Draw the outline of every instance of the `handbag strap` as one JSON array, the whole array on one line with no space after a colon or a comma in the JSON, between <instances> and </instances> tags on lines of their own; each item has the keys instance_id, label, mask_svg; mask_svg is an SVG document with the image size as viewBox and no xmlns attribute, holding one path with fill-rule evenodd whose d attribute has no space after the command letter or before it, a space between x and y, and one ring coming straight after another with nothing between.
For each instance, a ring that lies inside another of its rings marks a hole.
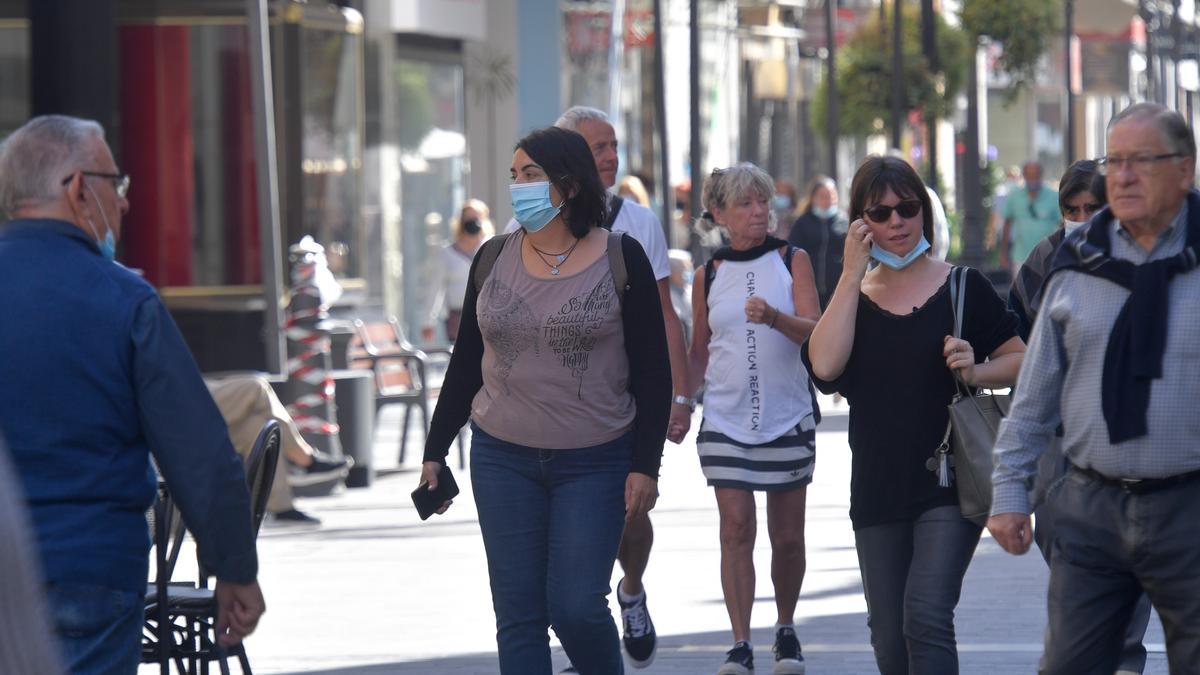
<instances>
[{"instance_id":1,"label":"handbag strap","mask_svg":"<svg viewBox=\"0 0 1200 675\"><path fill-rule=\"evenodd\" d=\"M950 273L950 293L951 305L954 322L953 337L961 340L966 290L966 279L967 267L953 266ZM971 391L962 380L959 372L955 371L953 375L957 390L965 396L971 397Z\"/></svg>"}]
</instances>

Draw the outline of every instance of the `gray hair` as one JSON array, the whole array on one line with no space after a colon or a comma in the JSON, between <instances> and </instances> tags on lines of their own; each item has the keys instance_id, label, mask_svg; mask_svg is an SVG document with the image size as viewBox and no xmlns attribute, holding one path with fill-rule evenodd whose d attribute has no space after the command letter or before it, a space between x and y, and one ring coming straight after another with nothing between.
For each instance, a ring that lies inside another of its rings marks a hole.
<instances>
[{"instance_id":1,"label":"gray hair","mask_svg":"<svg viewBox=\"0 0 1200 675\"><path fill-rule=\"evenodd\" d=\"M574 106L565 111L554 123L555 127L572 131L578 131L579 126L585 122L601 122L605 124L611 124L608 115L603 111L596 108L584 106Z\"/></svg>"},{"instance_id":2,"label":"gray hair","mask_svg":"<svg viewBox=\"0 0 1200 675\"><path fill-rule=\"evenodd\" d=\"M753 193L771 202L775 193L774 181L767 172L750 162L743 162L724 169L715 169L705 181L701 195L701 202L706 213L698 223L701 228L712 227L709 223L703 222L709 220L713 211L717 208L725 209ZM769 209L769 230L774 231L777 219L773 209Z\"/></svg>"},{"instance_id":3,"label":"gray hair","mask_svg":"<svg viewBox=\"0 0 1200 675\"><path fill-rule=\"evenodd\" d=\"M1177 112L1156 103L1142 102L1130 106L1121 111L1110 120L1107 127L1107 132L1111 132L1114 127L1123 121L1151 121L1162 133L1166 144L1171 151L1194 160L1197 156L1197 145L1191 130L1182 116Z\"/></svg>"},{"instance_id":4,"label":"gray hair","mask_svg":"<svg viewBox=\"0 0 1200 675\"><path fill-rule=\"evenodd\" d=\"M94 161L87 142L91 138L105 139L103 128L95 121L60 115L47 115L34 118L12 133L0 146L0 212L5 220L11 219L16 211L25 204L52 201L61 193L63 179Z\"/></svg>"}]
</instances>

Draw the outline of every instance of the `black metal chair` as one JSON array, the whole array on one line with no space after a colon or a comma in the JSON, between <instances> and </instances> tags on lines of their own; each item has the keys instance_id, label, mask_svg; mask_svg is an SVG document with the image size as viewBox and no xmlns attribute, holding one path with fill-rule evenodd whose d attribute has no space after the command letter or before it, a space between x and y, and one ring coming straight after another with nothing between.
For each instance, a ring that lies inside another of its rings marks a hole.
<instances>
[{"instance_id":1,"label":"black metal chair","mask_svg":"<svg viewBox=\"0 0 1200 675\"><path fill-rule=\"evenodd\" d=\"M180 673L208 672L208 664L216 660L223 675L229 674L228 657L236 657L243 673L251 675L252 671L243 643L226 650L218 644L215 628L218 608L213 589L208 588L209 573L200 563L198 583L170 583L170 577L185 529L180 519L159 521L156 513L155 534L159 560L163 561L156 574L156 581L146 600L146 628L143 643L142 662L157 662L164 674L169 672L169 662L174 661ZM276 420L269 420L262 428L244 465L249 490L253 531L256 537L263 522L280 451L281 430ZM171 508L168 496L160 501L169 512ZM166 597L166 603L160 603L158 599Z\"/></svg>"}]
</instances>

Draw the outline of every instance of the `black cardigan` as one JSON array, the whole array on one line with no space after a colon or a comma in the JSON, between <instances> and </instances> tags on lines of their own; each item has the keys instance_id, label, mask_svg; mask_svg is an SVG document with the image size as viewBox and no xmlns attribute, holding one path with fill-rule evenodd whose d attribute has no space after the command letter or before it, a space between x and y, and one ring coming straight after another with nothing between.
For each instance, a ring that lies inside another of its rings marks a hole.
<instances>
[{"instance_id":1,"label":"black cardigan","mask_svg":"<svg viewBox=\"0 0 1200 675\"><path fill-rule=\"evenodd\" d=\"M651 266L640 244L630 236L622 236L622 250L628 277L628 286L621 303L625 348L629 362L629 389L635 401L635 409L632 471L657 478L670 414L672 385L667 344L658 288ZM450 445L470 416L472 402L483 383L481 365L484 347L477 316L477 291L474 284L476 266L479 259L477 254L470 270L458 336L432 420L424 451L424 461L444 462Z\"/></svg>"}]
</instances>

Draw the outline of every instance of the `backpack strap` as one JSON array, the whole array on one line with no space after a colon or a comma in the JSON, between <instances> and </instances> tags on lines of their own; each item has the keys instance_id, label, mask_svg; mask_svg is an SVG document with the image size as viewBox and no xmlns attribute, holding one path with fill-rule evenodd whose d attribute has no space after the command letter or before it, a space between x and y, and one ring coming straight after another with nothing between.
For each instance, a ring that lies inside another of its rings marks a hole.
<instances>
[{"instance_id":1,"label":"backpack strap","mask_svg":"<svg viewBox=\"0 0 1200 675\"><path fill-rule=\"evenodd\" d=\"M623 298L625 293L629 288L629 281L622 241L625 233L609 231L607 239L607 252L616 293L619 305L623 306Z\"/></svg>"},{"instance_id":2,"label":"backpack strap","mask_svg":"<svg viewBox=\"0 0 1200 675\"><path fill-rule=\"evenodd\" d=\"M608 215L602 226L605 229L611 231L618 215L620 212L625 200L619 196L613 196L613 197L609 205L609 210Z\"/></svg>"},{"instance_id":3,"label":"backpack strap","mask_svg":"<svg viewBox=\"0 0 1200 675\"><path fill-rule=\"evenodd\" d=\"M481 292L484 284L490 274L506 240L510 237L512 233L507 233L492 237L482 245L478 254L473 283L477 294Z\"/></svg>"},{"instance_id":4,"label":"backpack strap","mask_svg":"<svg viewBox=\"0 0 1200 675\"><path fill-rule=\"evenodd\" d=\"M789 244L787 250L784 255L784 261L790 277L792 274L792 265L794 256L798 249L796 246Z\"/></svg>"}]
</instances>

